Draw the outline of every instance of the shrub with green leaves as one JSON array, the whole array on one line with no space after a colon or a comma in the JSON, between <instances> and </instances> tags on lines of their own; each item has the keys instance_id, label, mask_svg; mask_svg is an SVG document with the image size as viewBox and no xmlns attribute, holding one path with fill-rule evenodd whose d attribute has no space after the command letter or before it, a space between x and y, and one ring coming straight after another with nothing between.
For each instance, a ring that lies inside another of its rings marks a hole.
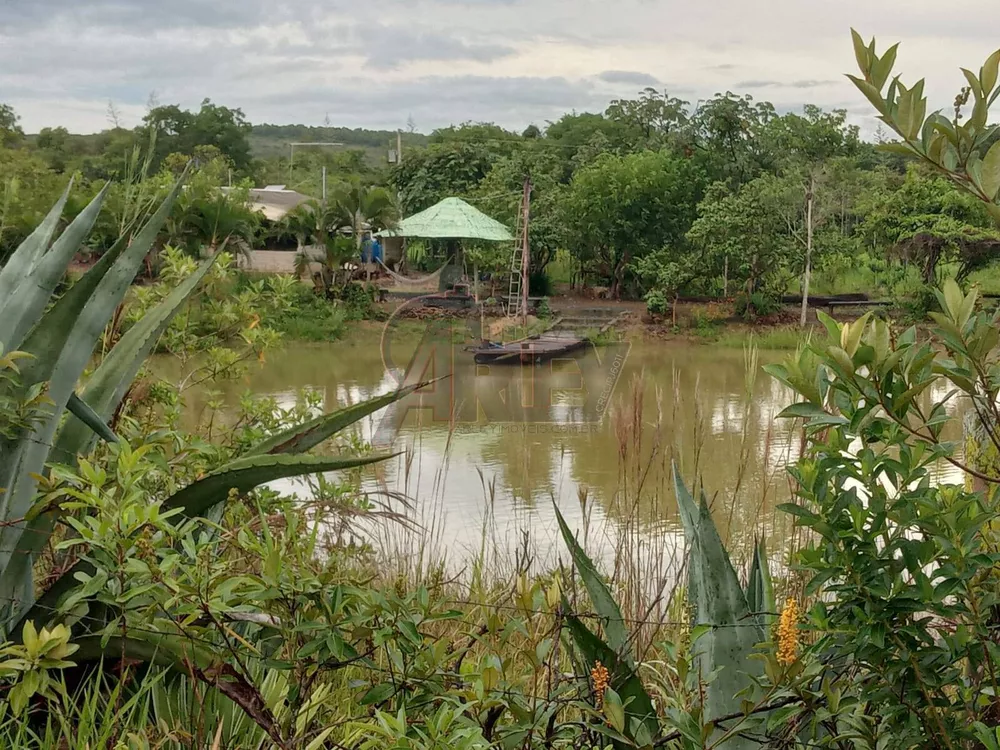
<instances>
[{"instance_id":1,"label":"shrub with green leaves","mask_svg":"<svg viewBox=\"0 0 1000 750\"><path fill-rule=\"evenodd\" d=\"M760 318L767 317L775 314L781 310L781 302L773 292L756 291L751 293L741 292L734 297L733 308L735 314L747 321L754 321Z\"/></svg>"},{"instance_id":2,"label":"shrub with green leaves","mask_svg":"<svg viewBox=\"0 0 1000 750\"><path fill-rule=\"evenodd\" d=\"M924 79L908 87L893 71L899 45L894 45L879 56L874 37L867 45L857 32L852 30L855 55L862 77L848 76L879 113L879 118L901 138L901 142L882 144L882 149L918 159L942 174L956 185L983 201L995 220L1000 222L1000 142L992 139L997 127L989 125L990 109L1000 97L1000 49L991 54L979 70L979 75L968 69L961 69L968 84L956 95L950 119L939 110L928 114L928 101L924 94ZM963 113L971 101L972 107L968 117Z\"/></svg>"},{"instance_id":3,"label":"shrub with green leaves","mask_svg":"<svg viewBox=\"0 0 1000 750\"><path fill-rule=\"evenodd\" d=\"M660 316L664 315L669 308L670 303L663 291L657 289L653 289L646 294L644 298L647 306L647 310L651 315Z\"/></svg>"},{"instance_id":4,"label":"shrub with green leaves","mask_svg":"<svg viewBox=\"0 0 1000 750\"><path fill-rule=\"evenodd\" d=\"M82 580L92 581L100 566L88 556L114 540L114 534L93 532L100 513L87 514L109 500L95 495L94 506L78 503L67 506L53 500L48 467L55 462L73 467L92 450L99 435L111 443L118 440L108 425L145 360L184 303L214 266L214 257L199 264L162 297L150 301L146 310L105 354L77 394L78 383L165 220L182 185L178 182L166 199L146 222L130 231L63 295L50 304L53 293L100 211L106 189L52 241L70 189L31 236L14 253L0 272L0 346L5 351L23 350L17 378L4 377L4 399L35 407L31 420L13 419L0 438L0 517L5 522L0 533L0 624L5 632L21 633L21 624L33 619L46 621L67 616L80 600L79 587ZM321 457L301 455L349 425L413 390L405 390L286 428L184 486L174 486L159 499L166 514L218 518L227 501L278 478L345 469L381 460L379 455ZM68 512L84 512L71 520L78 537L71 544L89 543L77 563L62 572L35 603L33 563L48 545L57 523L69 522ZM139 454L122 445L119 453L134 464ZM140 513L144 525L157 505L148 502ZM150 658L142 644L135 646L136 658ZM88 632L100 631L101 615L87 627ZM100 486L101 471L95 468L91 483ZM156 643L161 655L170 652L163 642ZM74 607L61 607L68 598ZM122 650L132 648L126 638ZM75 417L62 418L68 409Z\"/></svg>"},{"instance_id":5,"label":"shrub with green leaves","mask_svg":"<svg viewBox=\"0 0 1000 750\"><path fill-rule=\"evenodd\" d=\"M913 327L898 335L887 322L866 316L848 325L824 319L830 338L815 342L769 372L803 398L783 415L803 419L809 446L792 470L797 500L784 508L811 532L812 541L799 554L799 565L808 576L807 593L816 598L807 625L816 638L807 655L808 676L790 682L806 707L785 719L824 725L831 733L857 732L876 747L974 747L977 722L994 723L995 675L999 666L995 638L1000 592L994 497L1000 474L963 459L946 435L956 397L966 402L986 441L999 440L1000 354L997 312L980 311L975 290L965 295L952 280L938 295L942 313L931 313L935 323L927 340ZM973 480L970 484L941 482L936 469L942 464L952 464ZM829 707L831 689L841 696L834 711Z\"/></svg>"},{"instance_id":6,"label":"shrub with green leaves","mask_svg":"<svg viewBox=\"0 0 1000 750\"><path fill-rule=\"evenodd\" d=\"M36 695L49 700L57 700L66 696L61 679L52 675L75 664L67 659L78 650L78 646L70 642L71 634L69 629L62 625L56 625L50 630L43 627L39 632L30 621L23 626L20 644L10 644L0 648L0 679L17 678L5 697L15 715L23 714L28 704Z\"/></svg>"}]
</instances>

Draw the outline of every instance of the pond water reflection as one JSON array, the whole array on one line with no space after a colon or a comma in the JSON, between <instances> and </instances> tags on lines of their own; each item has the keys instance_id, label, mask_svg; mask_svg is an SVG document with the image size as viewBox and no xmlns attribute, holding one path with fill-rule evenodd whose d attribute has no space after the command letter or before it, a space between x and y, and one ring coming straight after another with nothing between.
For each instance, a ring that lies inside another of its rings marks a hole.
<instances>
[{"instance_id":1,"label":"pond water reflection","mask_svg":"<svg viewBox=\"0 0 1000 750\"><path fill-rule=\"evenodd\" d=\"M760 352L754 367L743 350L704 345L647 340L634 342L621 359L619 376L605 406L581 385L581 370L609 367L598 352L580 353L577 361L536 367L526 375L519 366L483 368L455 346L452 378L436 385L437 393L423 409L409 408L393 420L378 412L357 426L365 440L386 443L404 454L379 466L364 480L367 490L401 493L415 501L411 516L422 528L423 551L433 557L446 557L451 569L460 569L485 551L509 564L526 545L545 563L562 553L552 509L554 501L577 532L585 533L591 551L611 564L645 546L658 559L657 570L673 568L683 542L669 473L675 459L688 483L699 482L710 499L721 533L738 552L745 552L756 535L765 535L776 552L792 543L790 519L774 507L790 495L785 466L799 456L802 436L793 423L775 418L793 396L759 367L782 358L782 353ZM245 389L290 407L304 390L317 394L327 411L396 390L417 342L395 341L393 356L402 365L386 368L378 334L360 334L330 345L291 344L223 393L225 403L234 404ZM380 531L391 558L419 546L413 533L398 528ZM191 419L201 418L208 407L206 393L188 392L185 402ZM960 482L959 472L943 466L940 477Z\"/></svg>"}]
</instances>

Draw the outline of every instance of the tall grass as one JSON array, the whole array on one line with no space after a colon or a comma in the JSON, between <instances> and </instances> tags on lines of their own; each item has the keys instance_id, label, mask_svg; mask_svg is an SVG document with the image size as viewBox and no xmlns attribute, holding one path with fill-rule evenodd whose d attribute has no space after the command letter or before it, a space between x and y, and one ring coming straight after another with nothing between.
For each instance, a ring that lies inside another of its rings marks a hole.
<instances>
[{"instance_id":1,"label":"tall grass","mask_svg":"<svg viewBox=\"0 0 1000 750\"><path fill-rule=\"evenodd\" d=\"M57 701L50 701L43 720L37 722L27 721L24 716L9 715L0 722L0 747L21 750L92 750L99 748L151 747L150 740L156 738L164 743L171 738L171 733L158 730L153 719L152 696L166 674L162 673L147 674L134 685L129 685L135 674L112 680L96 672L93 677L85 680L80 688Z\"/></svg>"},{"instance_id":2,"label":"tall grass","mask_svg":"<svg viewBox=\"0 0 1000 750\"><path fill-rule=\"evenodd\" d=\"M828 268L817 269L812 276L810 284L810 293L815 295L828 296L857 293L877 293L880 285L880 280L874 272L864 264L855 263L848 265L838 265ZM789 292L795 294L801 293L796 280Z\"/></svg>"},{"instance_id":3,"label":"tall grass","mask_svg":"<svg viewBox=\"0 0 1000 750\"><path fill-rule=\"evenodd\" d=\"M684 638L689 622L685 592L685 550L670 471L675 460L687 478L707 477L693 485L705 490L739 569L749 556L755 536L780 528L771 501L776 479L795 450L790 444L772 452L774 435L769 425L763 438L753 425L771 420L757 413L760 369L755 345L744 348L745 377L739 407L743 424L738 440L738 474L734 487L714 487L711 466L705 464L704 447L711 438L710 417L697 382L693 392L681 390L681 373L675 369L669 381L649 389L643 372L628 382L604 422L614 435L617 454L617 488L612 497L597 499L582 485L578 488L575 508L563 507L583 544L604 571L630 629L639 668L654 694L671 695L670 670L661 644ZM462 613L462 618L430 626L436 639L473 648L467 662L501 642L510 675L527 675L529 695L543 694L551 688L551 675L574 670L567 654L556 652L546 670L526 661L523 648L538 641L559 624L556 612L531 614L532 593L558 578L574 612L590 612L592 604L574 585L561 539L542 523L531 523L510 540L497 522L497 508L508 499L497 479L480 472L483 511L476 551L463 561L453 557L456 540L446 537L447 479L454 441L463 437L453 419L449 425L444 456L438 466L426 466L419 461L425 435L418 432L401 460L398 481L380 478L383 496L399 500L403 523L373 517L365 521L372 558L370 586L406 592L425 585ZM156 747L164 750L272 747L262 730L228 699L181 676L153 673L141 680L125 679L111 686L92 680L63 706L52 708L41 725L10 719L0 725L0 747L89 749L109 747ZM358 719L357 689L371 676L355 666L324 676L324 726L339 726ZM287 719L283 701L288 676L254 662L253 682L279 720ZM521 612L527 632L485 636L482 645L469 637L489 621L508 622ZM693 427L686 435L672 432L669 425L681 423L680 408L690 398L698 405ZM402 502L419 486L422 472L432 471L429 494ZM779 580L783 550L773 550ZM330 739L350 745L344 729ZM751 460L763 448L763 465ZM756 497L748 487L760 487Z\"/></svg>"},{"instance_id":4,"label":"tall grass","mask_svg":"<svg viewBox=\"0 0 1000 750\"><path fill-rule=\"evenodd\" d=\"M290 311L279 313L269 318L268 325L286 337L294 340L314 342L330 342L343 337L347 329L346 317L343 311L334 307L328 302L314 297L309 303Z\"/></svg>"},{"instance_id":5,"label":"tall grass","mask_svg":"<svg viewBox=\"0 0 1000 750\"><path fill-rule=\"evenodd\" d=\"M812 328L801 329L797 326L783 326L774 328L754 329L748 329L728 331L719 336L712 344L728 348L743 348L752 343L757 349L767 351L793 351L808 342L812 334Z\"/></svg>"},{"instance_id":6,"label":"tall grass","mask_svg":"<svg viewBox=\"0 0 1000 750\"><path fill-rule=\"evenodd\" d=\"M743 529L743 534L730 534L734 560L745 563L751 555L755 537L765 535L787 540L790 524L773 510L783 468L796 457L797 444L778 442L771 415L762 415L754 396L760 370L757 341L744 339L746 380L739 407L741 423L735 487L718 487L712 482L712 467L704 464L704 446L712 437L698 384L693 393L681 391L681 375L675 371L670 382L649 390L646 377L639 373L628 383L605 418L604 428L613 431L617 453L617 484L612 497L598 498L583 484L576 488L577 507L559 506L587 550L605 571L627 619L640 623L638 642L648 647L668 628L675 628L687 621L684 591L686 551L677 509L671 470L674 461L699 490L701 476L721 530ZM420 460L424 433L418 429L401 460L395 482L382 478L384 493L393 485L409 496L415 487L431 485L431 492L410 500L409 524L374 524L369 538L380 572L399 586L445 586L458 602L483 606L513 604L519 579L546 579L560 572L566 557L545 500L537 498L526 519L515 532L497 522L497 508L513 501L495 477L488 477L479 469L482 515L478 520L479 536L464 554L447 534L447 513L466 512L467 505L450 504L447 488L452 446L464 430L451 423L441 464L429 466ZM668 425L681 424L680 405L693 399L697 407L694 427L689 434L674 434ZM773 553L776 574L781 570L784 548ZM802 338L797 330L789 338L800 344ZM425 472L432 472L431 482L420 481ZM766 423L763 436L755 427Z\"/></svg>"}]
</instances>

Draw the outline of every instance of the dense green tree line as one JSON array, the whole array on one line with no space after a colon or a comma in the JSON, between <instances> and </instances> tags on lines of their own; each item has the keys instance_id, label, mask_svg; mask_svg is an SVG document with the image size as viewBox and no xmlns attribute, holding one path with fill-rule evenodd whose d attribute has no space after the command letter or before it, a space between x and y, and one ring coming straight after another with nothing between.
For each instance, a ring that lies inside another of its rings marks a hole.
<instances>
[{"instance_id":1,"label":"dense green tree line","mask_svg":"<svg viewBox=\"0 0 1000 750\"><path fill-rule=\"evenodd\" d=\"M388 132L250 124L242 111L204 101L195 112L172 105L154 106L137 129L115 127L91 136L73 135L60 126L26 136L12 107L0 105L0 256L35 226L71 174L83 183L79 208L104 180L117 178L127 185L178 173L191 161L203 184L204 200L199 209L245 226L245 246L267 242L260 225L237 190L224 200L206 197L217 187L281 183L320 199L324 169L331 192L346 184L390 186L403 215L419 211L448 196L459 195L512 227L518 225L524 182L530 180L532 201L529 237L534 272L542 276L558 255L572 282L607 287L613 297L646 298L651 310L662 311L680 294L738 297L749 315L768 307L779 294L808 290L815 273L823 276L822 290L848 290L847 275L869 291L895 292L900 284L930 284L949 274L963 278L989 265L1000 246L998 228L982 206L918 164L907 166L898 152L863 141L843 111L807 106L801 112L779 113L772 104L729 92L695 105L648 88L635 98L612 101L603 113L570 113L541 129L532 125L520 134L489 123L467 123L436 130L429 136L405 132L403 160L391 168L382 150L394 144ZM500 273L506 267L509 247L469 248L479 267ZM189 229L212 224L204 215L176 239L188 248L212 244L212 232ZM299 148L290 164L286 147L291 142L343 143L337 147ZM108 239L123 225L108 209ZM104 247L98 230L94 250Z\"/></svg>"},{"instance_id":2,"label":"dense green tree line","mask_svg":"<svg viewBox=\"0 0 1000 750\"><path fill-rule=\"evenodd\" d=\"M407 212L420 210L448 195L460 194L499 219L516 224L523 181L529 177L533 189L531 237L533 267L544 268L563 248L580 278L594 285L607 286L612 296L645 297L653 310L662 311L679 293L739 298L748 315L772 305L777 296L799 290L808 294L808 280L817 269L829 279L863 272L865 292L894 291L890 282L914 275L928 285L946 274L966 275L991 263L1000 235L986 210L922 167L905 164L898 154L862 140L844 111L807 106L799 113L779 114L771 104L726 92L696 106L649 88L636 98L613 101L604 113L570 113L542 131L533 128L520 134L482 123L436 130L427 148L409 156L391 175Z\"/></svg>"},{"instance_id":3,"label":"dense green tree line","mask_svg":"<svg viewBox=\"0 0 1000 750\"><path fill-rule=\"evenodd\" d=\"M67 209L67 221L75 215L107 180L114 183L100 219L90 238L89 249L98 254L108 247L126 224L125 216L161 198L166 185L188 168L192 173L184 196L177 203L158 246L173 244L195 255L226 236L239 238L237 251L281 240L284 227L267 225L251 210L246 189L255 185L282 183L310 197L321 198L324 167L330 195L348 190L353 185L385 184L388 174L385 147L396 137L386 132L298 126L251 126L242 111L204 100L198 109L190 112L176 105L153 106L136 129L115 126L93 135L72 135L65 127L45 128L36 134L24 134L15 109L0 103L0 261L29 234L73 176L77 185ZM344 145L333 148L299 148L291 165L286 140L308 142L338 142ZM421 134L407 133L403 139L405 149L427 141ZM112 107L108 117L117 124Z\"/></svg>"}]
</instances>

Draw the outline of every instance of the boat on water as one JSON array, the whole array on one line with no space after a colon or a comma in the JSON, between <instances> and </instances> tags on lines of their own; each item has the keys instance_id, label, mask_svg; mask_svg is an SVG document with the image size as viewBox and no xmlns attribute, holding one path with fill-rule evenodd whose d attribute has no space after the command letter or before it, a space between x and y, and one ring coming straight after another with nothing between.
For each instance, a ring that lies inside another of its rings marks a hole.
<instances>
[{"instance_id":1,"label":"boat on water","mask_svg":"<svg viewBox=\"0 0 1000 750\"><path fill-rule=\"evenodd\" d=\"M523 340L504 344L485 342L479 346L469 348L477 364L531 364L544 362L576 351L586 346L588 339L573 335L565 336L540 334Z\"/></svg>"}]
</instances>

